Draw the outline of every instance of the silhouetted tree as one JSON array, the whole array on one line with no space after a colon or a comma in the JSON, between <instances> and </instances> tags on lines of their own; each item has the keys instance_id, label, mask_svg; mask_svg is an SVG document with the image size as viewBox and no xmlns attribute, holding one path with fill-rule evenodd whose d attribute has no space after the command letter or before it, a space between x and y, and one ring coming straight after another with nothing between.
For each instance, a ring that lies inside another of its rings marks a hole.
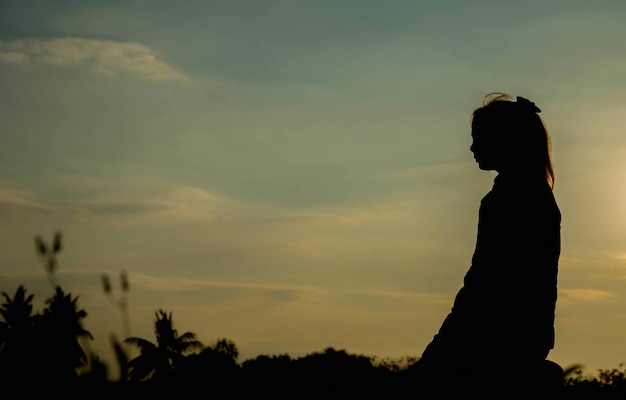
<instances>
[{"instance_id":1,"label":"silhouetted tree","mask_svg":"<svg viewBox=\"0 0 626 400\"><path fill-rule=\"evenodd\" d=\"M31 378L31 370L37 361L37 354L36 347L37 343L35 331L36 323L40 315L32 315L33 309L32 302L34 295L27 295L24 287L20 284L12 299L6 292L1 293L6 300L0 307L0 313L3 319L0 323L0 369L3 374L2 378L7 382L11 382L15 384L24 382L23 380Z\"/></svg>"},{"instance_id":2,"label":"silhouetted tree","mask_svg":"<svg viewBox=\"0 0 626 400\"><path fill-rule=\"evenodd\" d=\"M237 359L239 355L239 352L236 345L233 341L229 340L226 338L222 338L217 341L215 346L212 348L216 352L225 355L228 359L234 363L236 363Z\"/></svg>"},{"instance_id":3,"label":"silhouetted tree","mask_svg":"<svg viewBox=\"0 0 626 400\"><path fill-rule=\"evenodd\" d=\"M237 399L242 398L239 393L240 383L240 372L241 368L237 362L239 352L234 342L225 338L217 340L215 346L207 346L200 353L188 355L180 359L174 372L179 388L183 387L188 393L194 393L197 391L206 391L208 387L220 388L220 399Z\"/></svg>"},{"instance_id":4,"label":"silhouetted tree","mask_svg":"<svg viewBox=\"0 0 626 400\"><path fill-rule=\"evenodd\" d=\"M242 364L242 381L241 389L243 393L240 398L297 398L295 394L299 384L296 380L295 361L287 354L279 355L260 355L253 359L246 360Z\"/></svg>"},{"instance_id":5,"label":"silhouetted tree","mask_svg":"<svg viewBox=\"0 0 626 400\"><path fill-rule=\"evenodd\" d=\"M34 295L26 296L26 290L21 284L12 299L5 291L2 294L6 301L0 306L0 314L3 318L3 321L0 321L0 350L8 350L4 347L11 347L13 341L23 340L34 328L34 322L35 318L32 314L33 309L32 302Z\"/></svg>"},{"instance_id":6,"label":"silhouetted tree","mask_svg":"<svg viewBox=\"0 0 626 400\"><path fill-rule=\"evenodd\" d=\"M72 298L71 293L65 294L61 288L57 286L55 295L46 301L47 306L43 311L38 328L39 339L43 347L41 356L42 360L43 373L48 379L58 383L70 381L77 377L77 368L88 365L88 357L80 343L80 339L84 338L93 339L91 333L82 327L82 320L88 315L84 309L78 309L77 301L78 297Z\"/></svg>"},{"instance_id":7,"label":"silhouetted tree","mask_svg":"<svg viewBox=\"0 0 626 400\"><path fill-rule=\"evenodd\" d=\"M128 365L130 369L129 380L135 382L151 379L162 381L167 381L172 379L175 366L185 355L189 351L203 347L202 343L196 340L196 334L187 332L179 336L173 326L171 313L168 315L164 310L159 310L155 313L156 317L155 326L156 344L144 339L136 337L127 338L125 341L138 347L141 353L140 355L130 361Z\"/></svg>"},{"instance_id":8,"label":"silhouetted tree","mask_svg":"<svg viewBox=\"0 0 626 400\"><path fill-rule=\"evenodd\" d=\"M243 391L243 398L289 398L293 399L388 398L400 397L406 393L399 385L401 383L394 371L384 366L374 365L371 358L363 355L350 354L345 351L328 347L322 352L315 352L293 360L288 355L270 356L261 355L254 359L245 361L242 365Z\"/></svg>"},{"instance_id":9,"label":"silhouetted tree","mask_svg":"<svg viewBox=\"0 0 626 400\"><path fill-rule=\"evenodd\" d=\"M305 398L334 397L361 397L356 394L363 394L364 389L367 391L369 385L373 385L375 381L373 374L375 368L370 358L365 356L348 354L345 350L336 350L330 346L321 353L313 353L297 360L296 365L300 381L300 386L312 396Z\"/></svg>"}]
</instances>

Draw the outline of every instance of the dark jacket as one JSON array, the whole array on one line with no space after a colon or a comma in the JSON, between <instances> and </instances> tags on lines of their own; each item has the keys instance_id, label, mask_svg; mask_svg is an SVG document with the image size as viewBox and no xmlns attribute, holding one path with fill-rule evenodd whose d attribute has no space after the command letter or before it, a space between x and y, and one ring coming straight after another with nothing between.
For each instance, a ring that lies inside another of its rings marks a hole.
<instances>
[{"instance_id":1,"label":"dark jacket","mask_svg":"<svg viewBox=\"0 0 626 400\"><path fill-rule=\"evenodd\" d=\"M452 309L439 330L422 355L422 363L489 365L543 361L554 344L554 321L557 296L557 276L560 251L560 231L561 215L550 187L544 179L532 179L500 174L496 177L492 190L482 199L480 207L477 240L471 266L464 279L464 284L456 296Z\"/></svg>"}]
</instances>

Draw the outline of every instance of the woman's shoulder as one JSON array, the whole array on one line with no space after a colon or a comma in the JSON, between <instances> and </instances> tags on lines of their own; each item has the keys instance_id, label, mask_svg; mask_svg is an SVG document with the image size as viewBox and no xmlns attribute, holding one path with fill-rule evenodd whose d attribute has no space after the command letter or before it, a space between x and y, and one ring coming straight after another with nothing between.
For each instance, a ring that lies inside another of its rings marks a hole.
<instances>
[{"instance_id":1,"label":"woman's shoulder","mask_svg":"<svg viewBox=\"0 0 626 400\"><path fill-rule=\"evenodd\" d=\"M537 212L555 214L561 215L553 192L547 181L525 179L500 179L496 178L492 190L485 196L481 202L481 207L500 208L518 213L521 209L530 212Z\"/></svg>"}]
</instances>

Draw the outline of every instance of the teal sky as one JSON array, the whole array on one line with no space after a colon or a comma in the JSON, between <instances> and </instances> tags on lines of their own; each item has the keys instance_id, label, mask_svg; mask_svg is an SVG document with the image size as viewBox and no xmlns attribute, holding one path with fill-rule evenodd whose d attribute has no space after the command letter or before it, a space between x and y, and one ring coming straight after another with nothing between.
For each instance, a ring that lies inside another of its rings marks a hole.
<instances>
[{"instance_id":1,"label":"teal sky","mask_svg":"<svg viewBox=\"0 0 626 400\"><path fill-rule=\"evenodd\" d=\"M119 270L130 274L131 334L153 340L154 312L160 307L172 312L178 332L193 331L206 345L223 336L237 342L243 360L261 354L302 355L331 346L378 357L419 356L442 322L461 283L473 251L479 201L490 188L494 174L478 170L470 152L469 116L489 91L503 91L531 99L538 104L552 136L556 181L555 193L563 215L556 347L549 357L563 365L582 363L590 373L626 362L626 134L626 92L622 86L626 60L626 3L615 1L366 1L228 1L0 1L0 290L12 295L22 283L40 305L52 292L32 244L35 234L50 238L57 228L65 233L58 278L64 289L80 296L79 304L89 313L84 326L96 337L91 347L112 364L108 334L123 335L120 316L101 291L101 274L112 275L114 287Z\"/></svg>"}]
</instances>

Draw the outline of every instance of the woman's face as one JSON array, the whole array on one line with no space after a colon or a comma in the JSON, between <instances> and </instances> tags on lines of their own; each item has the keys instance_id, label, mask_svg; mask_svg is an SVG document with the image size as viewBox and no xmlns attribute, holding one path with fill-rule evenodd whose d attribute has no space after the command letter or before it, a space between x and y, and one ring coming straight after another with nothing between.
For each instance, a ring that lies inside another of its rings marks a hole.
<instances>
[{"instance_id":1,"label":"woman's face","mask_svg":"<svg viewBox=\"0 0 626 400\"><path fill-rule=\"evenodd\" d=\"M494 170L499 171L502 165L502 149L500 144L497 139L497 134L493 128L483 125L474 120L472 124L472 144L469 149L474 153L474 158L478 164L479 168L483 170Z\"/></svg>"}]
</instances>

